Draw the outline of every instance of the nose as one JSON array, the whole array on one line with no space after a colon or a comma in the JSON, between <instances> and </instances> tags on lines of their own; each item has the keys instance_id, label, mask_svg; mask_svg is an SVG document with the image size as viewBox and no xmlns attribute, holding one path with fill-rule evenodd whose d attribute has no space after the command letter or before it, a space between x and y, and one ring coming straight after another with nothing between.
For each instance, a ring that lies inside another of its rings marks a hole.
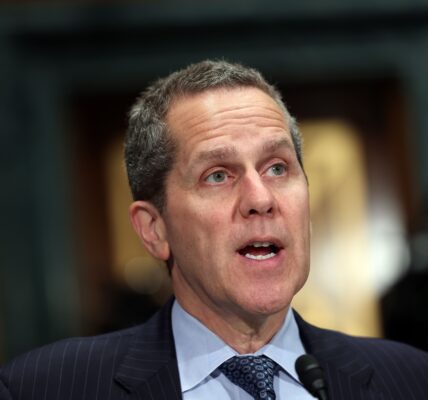
<instances>
[{"instance_id":1,"label":"nose","mask_svg":"<svg viewBox=\"0 0 428 400\"><path fill-rule=\"evenodd\" d=\"M239 209L242 216L246 218L256 215L265 216L272 216L276 206L275 198L271 189L257 172L252 173L254 174L247 174L243 179L241 183L241 192Z\"/></svg>"}]
</instances>

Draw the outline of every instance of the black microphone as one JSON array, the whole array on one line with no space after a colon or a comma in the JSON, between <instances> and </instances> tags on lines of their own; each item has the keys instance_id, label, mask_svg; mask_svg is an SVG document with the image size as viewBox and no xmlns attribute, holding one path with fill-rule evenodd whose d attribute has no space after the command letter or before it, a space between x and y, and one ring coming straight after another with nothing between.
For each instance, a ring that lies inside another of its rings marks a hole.
<instances>
[{"instance_id":1,"label":"black microphone","mask_svg":"<svg viewBox=\"0 0 428 400\"><path fill-rule=\"evenodd\" d=\"M306 390L314 396L319 400L328 400L326 383L325 383L323 371L317 360L313 356L308 354L304 354L297 359L295 364L295 368L299 378Z\"/></svg>"}]
</instances>

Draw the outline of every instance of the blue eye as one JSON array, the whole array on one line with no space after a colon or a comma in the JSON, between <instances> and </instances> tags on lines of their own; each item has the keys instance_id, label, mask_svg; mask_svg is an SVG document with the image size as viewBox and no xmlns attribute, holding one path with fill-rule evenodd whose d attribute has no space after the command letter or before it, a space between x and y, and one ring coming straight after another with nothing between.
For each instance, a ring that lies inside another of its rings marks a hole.
<instances>
[{"instance_id":1,"label":"blue eye","mask_svg":"<svg viewBox=\"0 0 428 400\"><path fill-rule=\"evenodd\" d=\"M279 163L271 166L268 170L267 174L270 176L279 176L283 175L286 171L286 166L283 164L279 164Z\"/></svg>"},{"instance_id":2,"label":"blue eye","mask_svg":"<svg viewBox=\"0 0 428 400\"><path fill-rule=\"evenodd\" d=\"M215 171L206 177L205 181L209 183L221 183L225 181L227 177L226 172L224 171Z\"/></svg>"}]
</instances>

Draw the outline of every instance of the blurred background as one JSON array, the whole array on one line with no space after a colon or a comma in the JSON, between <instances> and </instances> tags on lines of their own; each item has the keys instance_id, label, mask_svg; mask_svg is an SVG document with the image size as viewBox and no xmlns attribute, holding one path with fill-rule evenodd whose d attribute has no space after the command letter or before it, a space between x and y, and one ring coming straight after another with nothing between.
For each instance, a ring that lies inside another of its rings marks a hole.
<instances>
[{"instance_id":1,"label":"blurred background","mask_svg":"<svg viewBox=\"0 0 428 400\"><path fill-rule=\"evenodd\" d=\"M256 67L280 89L292 114L298 118L305 140L305 161L310 184L313 230L311 279L293 305L312 323L361 335L375 335L404 341L428 350L428 109L428 2L416 0L370 0L231 1L137 1L97 2L77 1L0 3L0 160L1 164L0 297L0 363L30 348L68 336L95 334L145 321L172 294L166 267L149 258L133 233L126 213L130 200L122 159L123 136L126 128L126 113L141 90L151 81L189 63L208 58L223 58Z\"/></svg>"}]
</instances>

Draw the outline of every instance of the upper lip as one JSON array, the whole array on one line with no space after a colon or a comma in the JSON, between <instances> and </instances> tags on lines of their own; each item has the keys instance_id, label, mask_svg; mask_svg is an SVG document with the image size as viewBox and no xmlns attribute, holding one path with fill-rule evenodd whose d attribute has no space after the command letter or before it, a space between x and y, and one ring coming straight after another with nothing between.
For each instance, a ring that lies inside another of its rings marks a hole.
<instances>
[{"instance_id":1,"label":"upper lip","mask_svg":"<svg viewBox=\"0 0 428 400\"><path fill-rule=\"evenodd\" d=\"M279 249L283 249L284 245L281 240L275 237L269 236L267 237L257 237L251 238L245 241L244 244L238 247L238 251L239 251L245 248L245 247L253 245L255 243L269 243L273 245Z\"/></svg>"}]
</instances>

